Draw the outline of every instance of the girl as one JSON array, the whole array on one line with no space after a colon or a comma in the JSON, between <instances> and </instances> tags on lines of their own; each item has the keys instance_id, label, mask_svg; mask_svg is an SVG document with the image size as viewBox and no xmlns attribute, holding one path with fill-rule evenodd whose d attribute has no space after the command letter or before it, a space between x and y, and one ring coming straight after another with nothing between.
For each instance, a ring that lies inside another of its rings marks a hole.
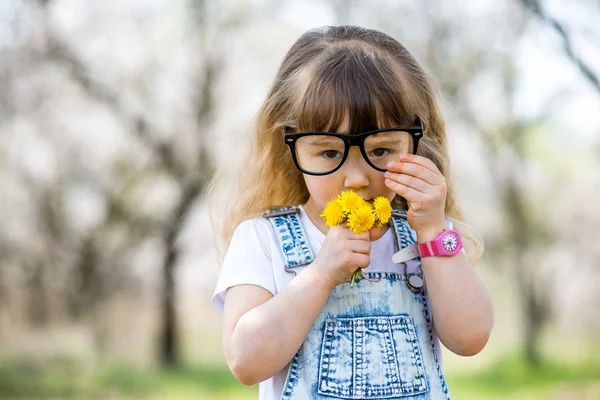
<instances>
[{"instance_id":1,"label":"girl","mask_svg":"<svg viewBox=\"0 0 600 400\"><path fill-rule=\"evenodd\" d=\"M223 349L231 371L243 385L259 383L260 399L397 399L446 399L450 397L443 373L439 341L456 354L465 356L477 354L486 345L493 323L492 301L462 248L461 231L474 261L482 245L476 240L469 240L468 232L451 229L462 218L449 179L445 129L436 100L436 87L411 55L399 42L381 32L346 25L308 31L294 44L286 56L257 119L252 144L220 230L228 247L213 299L214 306L224 314ZM343 191L352 191L369 201L384 195L395 209L388 224L357 235L344 226L327 227L320 215L326 204ZM349 281L356 268L362 268L366 278L350 285ZM216 177L210 188L212 198L220 186Z\"/></svg>"}]
</instances>

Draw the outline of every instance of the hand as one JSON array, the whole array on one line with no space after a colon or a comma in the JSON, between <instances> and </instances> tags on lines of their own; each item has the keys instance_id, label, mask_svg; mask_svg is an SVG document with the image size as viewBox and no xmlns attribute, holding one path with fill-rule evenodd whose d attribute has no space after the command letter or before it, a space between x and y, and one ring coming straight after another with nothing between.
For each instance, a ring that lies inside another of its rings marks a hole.
<instances>
[{"instance_id":1,"label":"hand","mask_svg":"<svg viewBox=\"0 0 600 400\"><path fill-rule=\"evenodd\" d=\"M317 273L333 285L333 287L348 281L357 268L366 268L370 263L370 257L369 257L371 246L369 232L359 234L355 234L344 224L330 227L327 236L315 260L311 265Z\"/></svg>"},{"instance_id":2,"label":"hand","mask_svg":"<svg viewBox=\"0 0 600 400\"><path fill-rule=\"evenodd\" d=\"M396 193L406 199L409 207L407 217L409 225L416 231L420 242L431 240L444 229L448 229L445 220L445 205L447 189L446 180L437 167L432 161L421 156L409 154L401 154L399 162L388 162L388 170L385 174L385 184ZM428 239L423 239L426 235Z\"/></svg>"}]
</instances>

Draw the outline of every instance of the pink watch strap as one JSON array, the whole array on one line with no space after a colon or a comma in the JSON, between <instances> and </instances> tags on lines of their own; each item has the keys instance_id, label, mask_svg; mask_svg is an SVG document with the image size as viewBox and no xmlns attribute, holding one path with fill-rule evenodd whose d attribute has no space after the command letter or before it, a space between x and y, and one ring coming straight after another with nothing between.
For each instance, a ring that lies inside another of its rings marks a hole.
<instances>
[{"instance_id":1,"label":"pink watch strap","mask_svg":"<svg viewBox=\"0 0 600 400\"><path fill-rule=\"evenodd\" d=\"M435 242L431 241L418 245L419 249L419 251L422 257L426 257L438 255L437 248L435 248Z\"/></svg>"}]
</instances>

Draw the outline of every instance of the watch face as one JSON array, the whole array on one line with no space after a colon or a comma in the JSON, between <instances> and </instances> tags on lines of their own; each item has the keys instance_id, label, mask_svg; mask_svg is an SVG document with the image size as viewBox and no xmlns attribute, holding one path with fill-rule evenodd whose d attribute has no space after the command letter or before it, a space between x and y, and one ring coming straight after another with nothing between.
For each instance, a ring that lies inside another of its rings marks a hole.
<instances>
[{"instance_id":1,"label":"watch face","mask_svg":"<svg viewBox=\"0 0 600 400\"><path fill-rule=\"evenodd\" d=\"M448 234L443 237L442 242L442 246L443 246L445 250L450 252L456 249L458 244L457 238L453 235L452 234Z\"/></svg>"}]
</instances>

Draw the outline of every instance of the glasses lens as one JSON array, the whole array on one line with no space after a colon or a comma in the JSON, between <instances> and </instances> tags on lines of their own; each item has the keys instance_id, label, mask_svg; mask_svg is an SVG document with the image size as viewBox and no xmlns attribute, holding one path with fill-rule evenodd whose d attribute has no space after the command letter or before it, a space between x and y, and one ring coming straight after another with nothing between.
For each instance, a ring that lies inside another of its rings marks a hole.
<instances>
[{"instance_id":1,"label":"glasses lens","mask_svg":"<svg viewBox=\"0 0 600 400\"><path fill-rule=\"evenodd\" d=\"M295 145L296 153L296 157L299 165L303 170L314 173L326 173L338 167L342 160L344 154L345 146L343 139L326 135L309 135L298 138Z\"/></svg>"},{"instance_id":2,"label":"glasses lens","mask_svg":"<svg viewBox=\"0 0 600 400\"><path fill-rule=\"evenodd\" d=\"M365 140L364 144L365 152L371 163L377 167L383 169L387 169L387 163L390 161L398 161L400 153L413 153L413 143L411 134L404 131L386 131L368 136Z\"/></svg>"}]
</instances>

